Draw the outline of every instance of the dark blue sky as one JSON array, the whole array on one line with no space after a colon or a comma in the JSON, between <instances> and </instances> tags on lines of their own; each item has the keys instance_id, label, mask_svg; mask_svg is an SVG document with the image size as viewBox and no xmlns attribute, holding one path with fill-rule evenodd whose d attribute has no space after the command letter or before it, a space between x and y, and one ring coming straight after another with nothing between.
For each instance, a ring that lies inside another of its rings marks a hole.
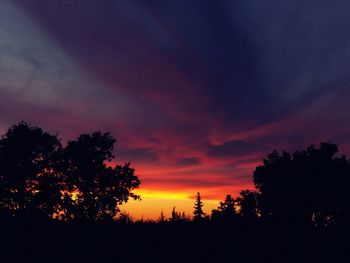
<instances>
[{"instance_id":1,"label":"dark blue sky","mask_svg":"<svg viewBox=\"0 0 350 263\"><path fill-rule=\"evenodd\" d=\"M138 171L146 189L196 189L215 197L230 188L233 194L239 189L250 186L252 170L266 154L275 149L295 150L322 141L338 142L343 153L350 154L349 118L350 82L350 1L302 0L207 1L203 0L154 1L30 0L1 0L0 6L0 126L2 131L17 121L25 120L53 132L59 131L64 141L80 133L98 130L111 131L118 141L116 155L120 161L131 160Z\"/></svg>"}]
</instances>

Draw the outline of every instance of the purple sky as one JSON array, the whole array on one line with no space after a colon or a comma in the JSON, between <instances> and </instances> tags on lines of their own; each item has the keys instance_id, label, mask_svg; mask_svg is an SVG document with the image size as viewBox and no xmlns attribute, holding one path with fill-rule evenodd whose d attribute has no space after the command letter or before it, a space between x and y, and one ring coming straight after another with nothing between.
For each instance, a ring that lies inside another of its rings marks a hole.
<instances>
[{"instance_id":1,"label":"purple sky","mask_svg":"<svg viewBox=\"0 0 350 263\"><path fill-rule=\"evenodd\" d=\"M265 155L275 149L296 150L321 141L329 141L340 144L341 153L350 154L350 87L350 1L303 0L203 1L180 0L176 1L48 0L0 0L0 128L2 132L12 124L24 120L59 135L64 141L74 138L80 133L98 130L109 131L117 138L116 153L119 162L131 160L142 181L142 188L169 191L203 192L207 197L218 198L229 190L234 194L240 189L251 186L253 169Z\"/></svg>"}]
</instances>

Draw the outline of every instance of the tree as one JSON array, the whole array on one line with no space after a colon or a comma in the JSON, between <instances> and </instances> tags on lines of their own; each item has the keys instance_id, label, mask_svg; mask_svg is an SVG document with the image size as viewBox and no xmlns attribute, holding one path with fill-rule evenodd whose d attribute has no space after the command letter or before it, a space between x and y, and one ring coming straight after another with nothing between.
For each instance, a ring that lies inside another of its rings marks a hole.
<instances>
[{"instance_id":1,"label":"tree","mask_svg":"<svg viewBox=\"0 0 350 263\"><path fill-rule=\"evenodd\" d=\"M258 205L262 215L273 215L290 221L304 223L310 223L313 218L322 216L323 220L328 220L340 213L348 211L347 196L347 187L349 184L349 163L345 156L337 157L338 148L337 145L328 143L321 143L318 148L312 145L305 150L296 152L292 155L286 152L281 155L275 151L263 160L263 165L257 167L254 172L254 182L256 187L259 192L258 197Z\"/></svg>"},{"instance_id":2,"label":"tree","mask_svg":"<svg viewBox=\"0 0 350 263\"><path fill-rule=\"evenodd\" d=\"M1 210L11 217L15 216L22 217L37 214L39 210L41 215L48 217L52 216L61 199L60 198L61 185L57 182L59 179L54 172L55 152L62 147L57 137L46 132L40 128L32 126L24 121L10 127L0 140L0 174L1 200L0 202Z\"/></svg>"},{"instance_id":3,"label":"tree","mask_svg":"<svg viewBox=\"0 0 350 263\"><path fill-rule=\"evenodd\" d=\"M281 156L276 150L270 154L263 161L263 165L255 168L254 175L254 182L255 186L259 191L258 203L259 209L262 213L262 215L266 215L281 214L288 213L291 209L289 200L285 198L287 192L284 190L289 186L286 184L291 183L290 178L292 178L292 169L291 156L288 152L283 152Z\"/></svg>"},{"instance_id":4,"label":"tree","mask_svg":"<svg viewBox=\"0 0 350 263\"><path fill-rule=\"evenodd\" d=\"M115 159L112 152L115 140L109 133L94 132L94 133L80 135L77 140L69 141L63 152L63 170L66 175L67 181L67 185L71 193L76 192L76 199L66 200L72 214L69 216L76 219L92 221L110 220L114 218L119 210L119 205L127 202L129 198L138 199L140 197L131 191L138 188L140 184L139 178L135 175L135 171L129 163L113 166L106 165Z\"/></svg>"},{"instance_id":5,"label":"tree","mask_svg":"<svg viewBox=\"0 0 350 263\"><path fill-rule=\"evenodd\" d=\"M222 220L227 221L231 220L236 217L237 214L235 205L235 201L233 197L229 194L227 194L224 202L220 202L219 205L220 206L216 209L212 210L212 219L215 220Z\"/></svg>"},{"instance_id":6,"label":"tree","mask_svg":"<svg viewBox=\"0 0 350 263\"><path fill-rule=\"evenodd\" d=\"M240 192L240 196L236 199L237 206L239 207L239 214L245 217L246 218L252 218L256 217L257 213L256 193L256 192L248 190L244 190Z\"/></svg>"},{"instance_id":7,"label":"tree","mask_svg":"<svg viewBox=\"0 0 350 263\"><path fill-rule=\"evenodd\" d=\"M174 206L172 210L172 212L170 220L172 222L186 222L190 221L190 217L188 214L187 216L185 212L180 213L182 212L177 212L175 206Z\"/></svg>"},{"instance_id":8,"label":"tree","mask_svg":"<svg viewBox=\"0 0 350 263\"><path fill-rule=\"evenodd\" d=\"M193 214L194 215L193 220L196 221L200 221L204 219L205 215L205 214L202 208L203 206L203 202L201 200L200 194L201 193L197 192L196 202L195 202Z\"/></svg>"}]
</instances>

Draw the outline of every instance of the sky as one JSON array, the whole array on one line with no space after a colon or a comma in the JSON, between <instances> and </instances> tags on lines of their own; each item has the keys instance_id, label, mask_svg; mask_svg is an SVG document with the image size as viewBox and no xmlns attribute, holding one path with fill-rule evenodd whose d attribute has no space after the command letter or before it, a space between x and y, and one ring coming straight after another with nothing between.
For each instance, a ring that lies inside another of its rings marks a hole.
<instances>
[{"instance_id":1,"label":"sky","mask_svg":"<svg viewBox=\"0 0 350 263\"><path fill-rule=\"evenodd\" d=\"M247 0L243 1L175 0L136 1L132 0L0 0L0 133L4 132L11 125L23 120L53 133L57 132L64 142L81 134L99 130L109 132L117 139L115 153L118 164L130 160L142 183L139 191L143 201L131 202L122 208L136 217L156 218L162 209L168 217L172 207L191 213L196 193L200 192L204 202L204 210L209 213L228 194L237 195L241 189L253 189L252 172L266 155L275 149L293 151L325 140L339 144L341 153L350 155L350 33L350 1L306 0Z\"/></svg>"}]
</instances>

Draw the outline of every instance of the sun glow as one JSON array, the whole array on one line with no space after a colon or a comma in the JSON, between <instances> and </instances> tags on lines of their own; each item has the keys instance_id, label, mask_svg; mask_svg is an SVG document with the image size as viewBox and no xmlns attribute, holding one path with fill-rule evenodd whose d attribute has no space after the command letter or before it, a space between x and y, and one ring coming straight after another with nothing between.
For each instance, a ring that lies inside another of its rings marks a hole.
<instances>
[{"instance_id":1,"label":"sun glow","mask_svg":"<svg viewBox=\"0 0 350 263\"><path fill-rule=\"evenodd\" d=\"M195 202L194 192L189 193L185 192L175 192L158 190L142 189L133 192L141 196L141 200L129 200L129 202L125 204L120 207L122 211L130 213L135 219L150 219L155 220L160 217L161 210L168 219L171 216L171 212L174 206L176 209L176 211L183 212L191 216L192 216L194 202ZM211 210L217 207L219 200L211 200L203 199L204 205L204 211L208 214L210 214Z\"/></svg>"},{"instance_id":2,"label":"sun glow","mask_svg":"<svg viewBox=\"0 0 350 263\"><path fill-rule=\"evenodd\" d=\"M145 190L139 190L137 191L133 191L137 194L140 195L142 199L153 199L172 200L187 200L192 199L191 194L182 192L171 192L163 191Z\"/></svg>"}]
</instances>

